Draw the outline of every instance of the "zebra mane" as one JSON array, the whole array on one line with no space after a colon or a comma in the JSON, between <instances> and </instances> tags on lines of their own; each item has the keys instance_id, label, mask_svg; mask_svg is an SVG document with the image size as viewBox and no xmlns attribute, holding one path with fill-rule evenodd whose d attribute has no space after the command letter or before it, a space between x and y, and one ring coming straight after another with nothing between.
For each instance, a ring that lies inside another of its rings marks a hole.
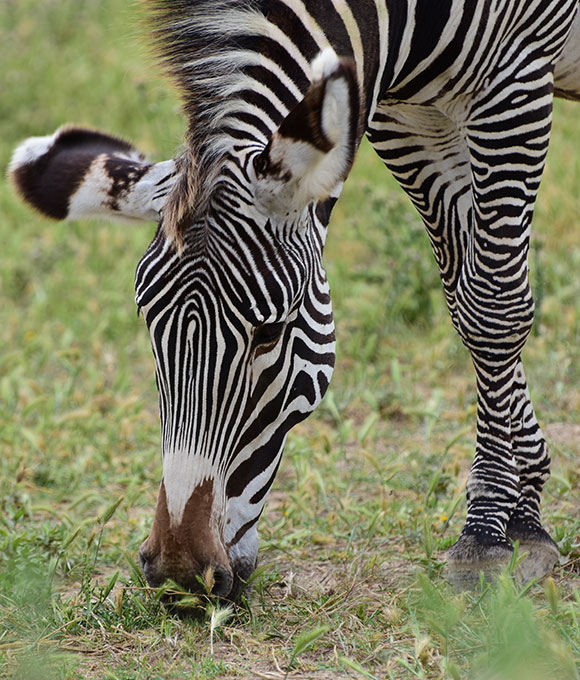
<instances>
[{"instance_id":1,"label":"zebra mane","mask_svg":"<svg viewBox=\"0 0 580 680\"><path fill-rule=\"evenodd\" d=\"M251 89L255 82L247 73L248 67L260 65L260 55L255 46L256 40L271 37L276 28L263 14L260 0L149 0L150 18L154 33L154 45L167 73L179 88L188 122L186 134L186 152L176 161L180 177L165 206L163 223L166 236L181 249L186 228L206 204L223 160L233 144L232 135L227 133L228 124L233 122L233 114L239 111L243 92Z\"/></svg>"}]
</instances>

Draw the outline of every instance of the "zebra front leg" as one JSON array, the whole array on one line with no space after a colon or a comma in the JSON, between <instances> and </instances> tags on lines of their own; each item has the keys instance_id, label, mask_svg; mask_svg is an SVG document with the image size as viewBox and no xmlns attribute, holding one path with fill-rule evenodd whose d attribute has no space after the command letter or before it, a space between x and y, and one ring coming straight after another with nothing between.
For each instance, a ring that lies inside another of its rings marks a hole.
<instances>
[{"instance_id":1,"label":"zebra front leg","mask_svg":"<svg viewBox=\"0 0 580 680\"><path fill-rule=\"evenodd\" d=\"M519 490L517 502L511 511L505 530L505 536L510 543L519 542L519 555L524 558L518 563L516 575L524 583L544 576L551 571L558 562L559 554L557 546L542 526L540 518L540 503L541 491L550 474L550 459L548 447L535 415L527 386L521 359L517 363L512 381L509 423L511 450L511 459L506 447L503 461L496 462L498 478L504 483L516 473ZM511 548L504 543L501 530L505 516L485 502L486 492L482 501L477 499L478 472L476 468L468 484L468 498L472 504L470 521L466 523L464 534L472 534L474 538L460 540L450 553L450 579L461 587L476 585L481 569L489 577L503 567L511 557ZM499 532L494 531L485 526L485 516L488 512L495 517ZM506 497L506 511L514 504ZM474 517L478 512L483 515L483 523ZM483 524L483 535L478 536L478 528ZM462 555L460 549L468 554L469 559ZM477 564L477 571L472 568Z\"/></svg>"},{"instance_id":2,"label":"zebra front leg","mask_svg":"<svg viewBox=\"0 0 580 680\"><path fill-rule=\"evenodd\" d=\"M407 193L423 218L439 269L452 322L457 331L462 334L457 312L456 297L457 284L473 239L473 191L469 153L464 136L452 120L431 106L419 106L391 99L383 101L374 116L368 135L376 151ZM505 401L499 425L511 424L503 433L503 448L499 458L507 459L507 476L513 478L513 497L509 502L495 534L491 532L486 546L482 548L477 538L464 541L451 555L451 577L463 581L463 585L476 585L481 568L489 573L502 567L510 560L513 553L510 541L520 540L520 551L529 552L529 558L523 563L525 580L539 575L531 571L530 566L553 560L555 546L541 527L539 519L539 494L548 475L549 461L546 447L531 406L521 363L518 358L516 371L512 371L511 402ZM474 478L471 485L472 496L478 494ZM480 459L486 449L479 441ZM545 559L539 559L538 550L545 554ZM485 508L479 504L485 520ZM488 514L495 512L492 504Z\"/></svg>"},{"instance_id":3,"label":"zebra front leg","mask_svg":"<svg viewBox=\"0 0 580 680\"><path fill-rule=\"evenodd\" d=\"M507 363L498 370L490 371L472 350L473 360L477 375L478 407L476 452L466 486L468 511L466 521L459 540L447 551L449 581L460 589L476 587L482 571L487 579L492 578L508 564L512 557L513 549L506 535L509 520L517 505L520 495L520 481L511 445L509 404L513 381L513 367Z\"/></svg>"},{"instance_id":4,"label":"zebra front leg","mask_svg":"<svg viewBox=\"0 0 580 680\"><path fill-rule=\"evenodd\" d=\"M453 121L432 106L422 107L392 100L384 101L375 114L369 133L370 139L377 152L407 193L423 218L439 269L452 322L457 331L463 334L458 319L456 291L459 278L464 268L471 239L473 219L473 191L469 153L464 136ZM496 509L478 501L477 496L487 497L485 489L478 489L478 460L471 478L471 502L472 516L469 531L481 529L480 539L463 537L451 553L451 577L465 585L474 585L478 579L480 568L488 572L503 566L511 558L512 548L504 533L512 509L516 507L519 495L517 470L511 452L509 427L501 432L502 448L495 456L506 469L506 474L512 481L512 493L502 512L501 521L495 523L495 530L490 531L486 525L496 516ZM479 461L484 460L489 447L482 439L484 427L491 420L480 412ZM500 427L509 422L509 397L503 405L504 412L499 419ZM480 410L488 392L484 388ZM481 515L484 521L474 522L476 515Z\"/></svg>"}]
</instances>

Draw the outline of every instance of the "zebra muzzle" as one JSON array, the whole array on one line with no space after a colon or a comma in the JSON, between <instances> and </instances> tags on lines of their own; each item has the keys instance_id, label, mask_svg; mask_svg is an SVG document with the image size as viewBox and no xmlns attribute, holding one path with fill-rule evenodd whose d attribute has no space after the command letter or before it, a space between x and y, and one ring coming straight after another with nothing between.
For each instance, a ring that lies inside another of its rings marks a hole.
<instances>
[{"instance_id":1,"label":"zebra muzzle","mask_svg":"<svg viewBox=\"0 0 580 680\"><path fill-rule=\"evenodd\" d=\"M210 518L213 495L207 486L212 483L207 482L194 492L178 525L172 524L167 508L167 501L164 483L161 484L154 523L149 537L144 541L139 550L139 558L147 583L152 587L158 587L170 579L187 590L196 593L212 594L221 597L227 597L232 589L234 582L234 575L226 552L220 539L211 528Z\"/></svg>"}]
</instances>

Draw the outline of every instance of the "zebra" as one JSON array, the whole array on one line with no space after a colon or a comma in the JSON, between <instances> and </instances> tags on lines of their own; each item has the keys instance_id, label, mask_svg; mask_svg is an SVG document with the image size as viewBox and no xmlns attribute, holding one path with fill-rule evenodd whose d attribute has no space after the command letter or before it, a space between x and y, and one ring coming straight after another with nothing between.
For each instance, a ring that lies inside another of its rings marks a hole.
<instances>
[{"instance_id":1,"label":"zebra","mask_svg":"<svg viewBox=\"0 0 580 680\"><path fill-rule=\"evenodd\" d=\"M50 218L69 219L92 215L158 221L158 230L135 270L135 300L150 332L159 395L163 472L152 530L138 552L148 585L156 588L169 578L194 591L203 573L217 596L237 599L256 566L258 550L257 524L279 466L288 431L316 408L327 390L334 368L335 338L329 286L321 260L331 213L364 134L420 213L433 248L452 324L473 358L478 396L475 456L466 486L467 517L459 538L446 554L449 579L460 587L471 587L483 574L492 575L512 559L515 542L528 556L520 568L526 581L549 573L558 560L558 548L540 522L540 494L549 475L550 455L530 400L521 354L532 324L534 307L527 264L532 213L548 147L553 95L580 100L580 21L577 0L257 0L147 0L154 39L160 58L181 92L187 124L184 150L175 159L151 164L128 142L104 133L74 126L24 141L15 152L8 172L20 196Z\"/></svg>"}]
</instances>

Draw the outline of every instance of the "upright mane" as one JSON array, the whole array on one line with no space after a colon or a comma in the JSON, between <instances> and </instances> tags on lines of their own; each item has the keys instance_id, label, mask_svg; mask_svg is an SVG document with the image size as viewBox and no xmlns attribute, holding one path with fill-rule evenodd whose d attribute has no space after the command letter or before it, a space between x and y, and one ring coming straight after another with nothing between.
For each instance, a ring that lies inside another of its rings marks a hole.
<instances>
[{"instance_id":1,"label":"upright mane","mask_svg":"<svg viewBox=\"0 0 580 680\"><path fill-rule=\"evenodd\" d=\"M266 144L271 130L264 129L264 124L251 115L251 101L262 104L264 99L273 99L267 84L272 75L284 82L287 93L283 106L288 107L301 96L299 88L285 73L267 45L280 44L280 38L285 37L271 15L266 18L263 8L263 0L147 0L154 37L154 46L168 75L176 84L183 100L183 107L188 121L184 154L177 160L180 176L164 208L163 227L167 238L181 248L186 228L205 207L224 159L232 149L242 120L245 139L254 138L257 145ZM280 116L286 113L268 103L273 125L278 124ZM257 92L265 82L266 95ZM293 13L293 21L299 21Z\"/></svg>"}]
</instances>

